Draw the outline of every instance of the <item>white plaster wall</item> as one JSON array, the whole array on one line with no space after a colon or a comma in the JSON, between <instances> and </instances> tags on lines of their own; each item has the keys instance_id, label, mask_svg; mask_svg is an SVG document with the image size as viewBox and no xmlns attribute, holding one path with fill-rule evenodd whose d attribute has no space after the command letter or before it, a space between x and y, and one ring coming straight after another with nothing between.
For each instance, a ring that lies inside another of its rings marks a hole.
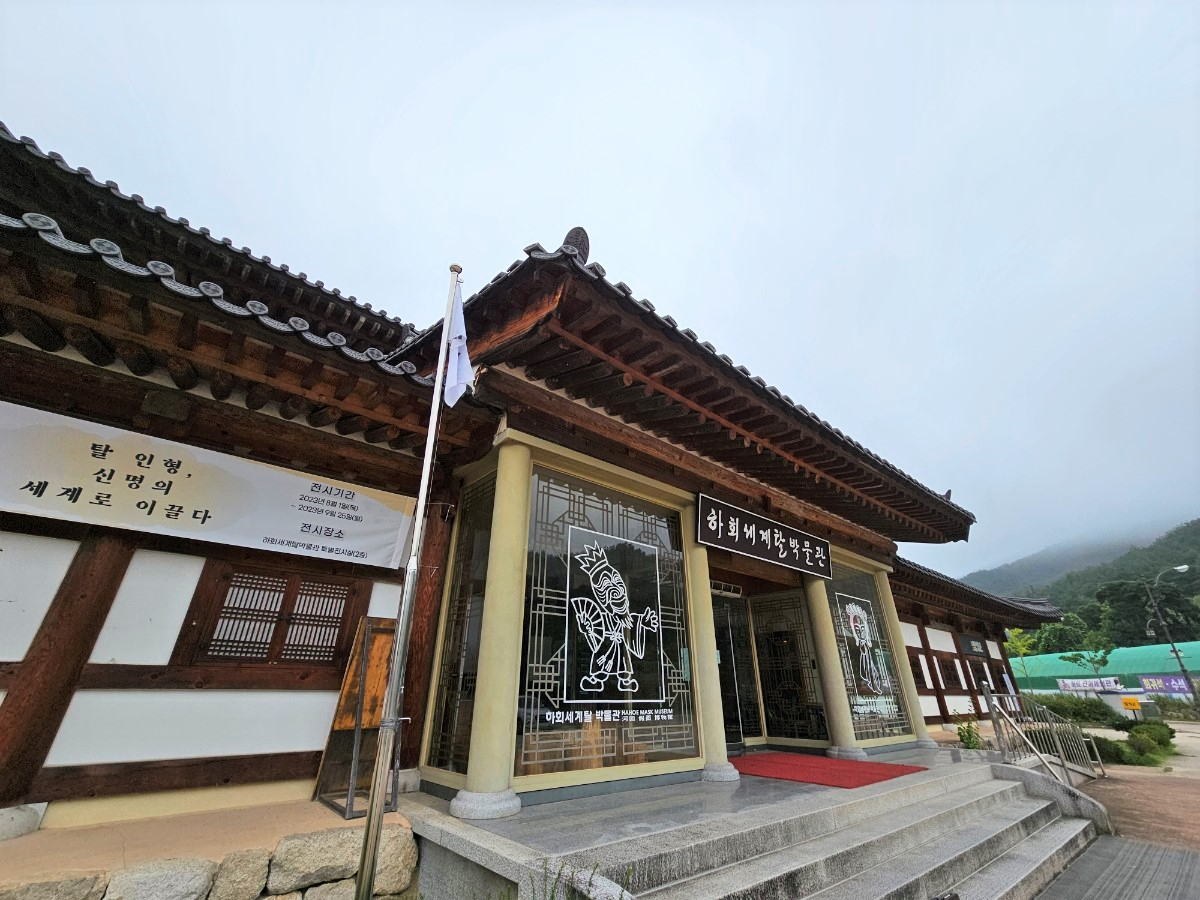
<instances>
[{"instance_id":1,"label":"white plaster wall","mask_svg":"<svg viewBox=\"0 0 1200 900\"><path fill-rule=\"evenodd\" d=\"M373 586L368 608L367 615L372 617L397 618L402 592L402 587L396 584L376 582Z\"/></svg>"},{"instance_id":2,"label":"white plaster wall","mask_svg":"<svg viewBox=\"0 0 1200 900\"><path fill-rule=\"evenodd\" d=\"M940 664L934 664L932 667L939 686L944 690L946 686L944 680Z\"/></svg>"},{"instance_id":3,"label":"white plaster wall","mask_svg":"<svg viewBox=\"0 0 1200 900\"><path fill-rule=\"evenodd\" d=\"M916 625L908 622L901 622L900 627L906 646L920 648L922 646L918 629Z\"/></svg>"},{"instance_id":4,"label":"white plaster wall","mask_svg":"<svg viewBox=\"0 0 1200 900\"><path fill-rule=\"evenodd\" d=\"M338 695L335 691L86 690L75 693L45 764L52 766L318 750L324 749Z\"/></svg>"},{"instance_id":5,"label":"white plaster wall","mask_svg":"<svg viewBox=\"0 0 1200 900\"><path fill-rule=\"evenodd\" d=\"M923 695L919 697L920 708L923 717L934 717L941 718L941 714L936 697Z\"/></svg>"},{"instance_id":6,"label":"white plaster wall","mask_svg":"<svg viewBox=\"0 0 1200 900\"><path fill-rule=\"evenodd\" d=\"M997 642L988 640L986 644L990 657L997 660L1002 659L1002 655L1001 650Z\"/></svg>"},{"instance_id":7,"label":"white plaster wall","mask_svg":"<svg viewBox=\"0 0 1200 900\"><path fill-rule=\"evenodd\" d=\"M956 653L957 651L953 634L944 630L931 628L926 629L931 649L952 653Z\"/></svg>"},{"instance_id":8,"label":"white plaster wall","mask_svg":"<svg viewBox=\"0 0 1200 900\"><path fill-rule=\"evenodd\" d=\"M925 655L920 655L918 659L924 682L924 687L932 689L934 685L932 681L928 663Z\"/></svg>"},{"instance_id":9,"label":"white plaster wall","mask_svg":"<svg viewBox=\"0 0 1200 900\"><path fill-rule=\"evenodd\" d=\"M22 660L80 544L75 541L4 532L0 532L0 642L0 660L15 661Z\"/></svg>"},{"instance_id":10,"label":"white plaster wall","mask_svg":"<svg viewBox=\"0 0 1200 900\"><path fill-rule=\"evenodd\" d=\"M164 665L168 663L205 562L204 558L139 549L134 555L89 660L93 663Z\"/></svg>"},{"instance_id":11,"label":"white plaster wall","mask_svg":"<svg viewBox=\"0 0 1200 900\"><path fill-rule=\"evenodd\" d=\"M967 696L959 696L947 695L945 698L948 710L952 716L960 714L967 715L972 715L975 711L971 697Z\"/></svg>"}]
</instances>

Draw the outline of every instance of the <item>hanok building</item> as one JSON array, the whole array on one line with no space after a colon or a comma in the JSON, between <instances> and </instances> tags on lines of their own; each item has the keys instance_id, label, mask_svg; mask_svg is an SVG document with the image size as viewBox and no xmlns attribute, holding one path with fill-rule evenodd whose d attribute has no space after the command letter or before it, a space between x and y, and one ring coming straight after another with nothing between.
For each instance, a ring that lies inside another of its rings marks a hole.
<instances>
[{"instance_id":1,"label":"hanok building","mask_svg":"<svg viewBox=\"0 0 1200 900\"><path fill-rule=\"evenodd\" d=\"M396 616L402 541L421 466L441 326L423 331L164 213L0 128L0 424L7 450L0 501L0 709L0 806L49 800L48 825L149 813L167 795L174 810L311 794L360 618ZM984 641L986 678L1000 673L1000 627L1028 619L1009 605L896 559L897 543L965 541L974 517L843 434L605 275L578 228L554 251L536 245L465 304L471 355L479 368L474 394L446 413L441 429L411 637L400 762L463 817L499 816L560 795L683 780L735 780L729 750L771 746L849 758L929 740L925 722L949 717L951 694L931 705L929 674L950 651L972 673L958 634Z\"/></svg>"}]
</instances>

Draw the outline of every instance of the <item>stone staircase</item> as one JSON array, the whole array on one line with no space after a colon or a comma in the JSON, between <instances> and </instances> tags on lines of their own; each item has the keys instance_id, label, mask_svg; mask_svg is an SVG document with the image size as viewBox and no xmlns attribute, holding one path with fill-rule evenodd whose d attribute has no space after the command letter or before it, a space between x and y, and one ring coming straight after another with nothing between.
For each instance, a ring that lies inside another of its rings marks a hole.
<instances>
[{"instance_id":1,"label":"stone staircase","mask_svg":"<svg viewBox=\"0 0 1200 900\"><path fill-rule=\"evenodd\" d=\"M909 898L923 900L956 890L961 900L1032 898L1097 836L1092 819L1064 817L1062 809L1075 811L1090 801L1065 796L1060 785L1024 773L1021 781L997 778L1006 767L964 765L933 769L850 792L830 791L785 808L774 805L596 847L561 858L569 867L592 870L646 900L789 900L805 896L825 900L869 900L873 898Z\"/></svg>"}]
</instances>

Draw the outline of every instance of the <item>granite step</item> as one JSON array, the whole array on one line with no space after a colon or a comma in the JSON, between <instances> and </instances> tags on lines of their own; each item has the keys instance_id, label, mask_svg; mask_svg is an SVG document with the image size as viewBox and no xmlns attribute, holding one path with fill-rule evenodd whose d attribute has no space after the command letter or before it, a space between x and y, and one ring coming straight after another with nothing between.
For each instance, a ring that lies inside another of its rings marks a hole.
<instances>
[{"instance_id":1,"label":"granite step","mask_svg":"<svg viewBox=\"0 0 1200 900\"><path fill-rule=\"evenodd\" d=\"M1054 801L1024 798L973 822L950 830L908 853L904 853L813 894L794 894L790 896L810 896L815 900L922 900L942 894L980 870L1033 834L1061 819ZM783 900L784 894L773 894L775 900Z\"/></svg>"},{"instance_id":2,"label":"granite step","mask_svg":"<svg viewBox=\"0 0 1200 900\"><path fill-rule=\"evenodd\" d=\"M1029 800L1019 784L1001 781L988 781L970 785L933 799L907 805L860 821L852 822L799 843L765 852L750 845L741 847L742 860L638 894L654 900L722 900L728 898L783 900L806 896L836 882L847 884L870 867L884 868L926 859L925 847L944 839L947 834L971 834L973 843L983 842L1028 820L1043 822L1057 815L1057 809L1051 802ZM875 895L856 887L844 896L858 900ZM1006 846L1019 840L1032 826L1025 826L1025 831L1012 837Z\"/></svg>"},{"instance_id":3,"label":"granite step","mask_svg":"<svg viewBox=\"0 0 1200 900\"><path fill-rule=\"evenodd\" d=\"M1060 818L1031 835L953 888L962 900L1029 900L1036 896L1085 850L1097 835L1091 820Z\"/></svg>"},{"instance_id":4,"label":"granite step","mask_svg":"<svg viewBox=\"0 0 1200 900\"><path fill-rule=\"evenodd\" d=\"M1011 787L1013 783L995 781L988 766L963 766L915 773L850 792L833 790L807 798L790 814L781 815L778 804L650 834L617 841L564 857L566 863L586 869L598 865L600 873L626 886L633 893L642 893L820 837L891 812L917 808L981 786Z\"/></svg>"}]
</instances>

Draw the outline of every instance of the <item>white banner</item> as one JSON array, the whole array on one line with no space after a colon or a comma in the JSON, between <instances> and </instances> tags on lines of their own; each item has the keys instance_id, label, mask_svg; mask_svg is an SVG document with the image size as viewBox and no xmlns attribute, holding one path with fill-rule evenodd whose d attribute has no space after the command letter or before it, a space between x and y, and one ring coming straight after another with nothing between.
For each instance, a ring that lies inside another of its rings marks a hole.
<instances>
[{"instance_id":1,"label":"white banner","mask_svg":"<svg viewBox=\"0 0 1200 900\"><path fill-rule=\"evenodd\" d=\"M1097 678L1082 678L1056 679L1060 691L1083 691L1116 690L1123 689L1120 679L1116 677L1099 677Z\"/></svg>"},{"instance_id":2,"label":"white banner","mask_svg":"<svg viewBox=\"0 0 1200 900\"><path fill-rule=\"evenodd\" d=\"M0 401L0 510L245 547L396 568L409 535L415 503L413 498L305 474L220 453Z\"/></svg>"}]
</instances>

